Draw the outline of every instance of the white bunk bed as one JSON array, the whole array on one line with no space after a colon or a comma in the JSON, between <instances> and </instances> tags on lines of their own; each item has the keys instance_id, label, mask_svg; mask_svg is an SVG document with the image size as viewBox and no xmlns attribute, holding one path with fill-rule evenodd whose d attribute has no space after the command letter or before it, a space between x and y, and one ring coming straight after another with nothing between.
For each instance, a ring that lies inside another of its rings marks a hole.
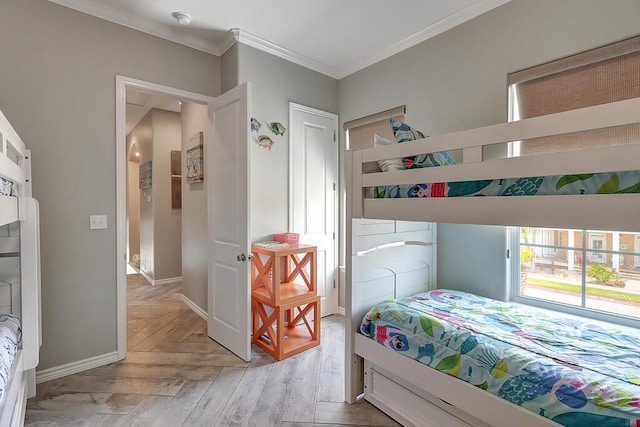
<instances>
[{"instance_id":1,"label":"white bunk bed","mask_svg":"<svg viewBox=\"0 0 640 427\"><path fill-rule=\"evenodd\" d=\"M38 204L31 196L31 168L30 152L4 115L0 112L0 180L4 190L0 197L0 313L13 315L18 318L21 326L21 338L11 366L6 385L0 399L0 427L24 425L27 398L35 396L35 369L39 361L39 350L41 342L40 293Z\"/></svg>"},{"instance_id":2,"label":"white bunk bed","mask_svg":"<svg viewBox=\"0 0 640 427\"><path fill-rule=\"evenodd\" d=\"M482 158L483 148L489 145L636 123L640 123L640 98L438 136L412 142L347 152L346 163L347 175L346 356L346 400L352 404L361 395L404 425L429 426L512 426L516 421L520 427L557 426L554 422L480 389L383 347L357 332L364 315L375 303L391 298L401 298L411 292L435 289L435 266L430 256L420 258L408 251L436 250L435 229L418 237L397 231L408 227L406 221L566 228L575 229L612 229L640 233L640 194L550 195L537 196L374 199L365 197L371 187L423 183L456 182L495 179L640 170L640 143L579 151L486 160ZM368 173L371 163L381 160L461 149L463 161L451 166ZM411 275L419 258L430 266L426 275Z\"/></svg>"}]
</instances>

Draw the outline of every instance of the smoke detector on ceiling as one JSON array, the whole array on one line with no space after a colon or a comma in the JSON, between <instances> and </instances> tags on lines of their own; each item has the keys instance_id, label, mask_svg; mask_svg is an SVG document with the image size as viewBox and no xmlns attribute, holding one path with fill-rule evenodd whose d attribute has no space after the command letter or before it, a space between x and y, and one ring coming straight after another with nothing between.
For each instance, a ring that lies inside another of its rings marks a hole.
<instances>
[{"instance_id":1,"label":"smoke detector on ceiling","mask_svg":"<svg viewBox=\"0 0 640 427\"><path fill-rule=\"evenodd\" d=\"M192 20L192 17L188 14L187 13L178 11L171 14L176 19L178 23L185 26L190 24Z\"/></svg>"}]
</instances>

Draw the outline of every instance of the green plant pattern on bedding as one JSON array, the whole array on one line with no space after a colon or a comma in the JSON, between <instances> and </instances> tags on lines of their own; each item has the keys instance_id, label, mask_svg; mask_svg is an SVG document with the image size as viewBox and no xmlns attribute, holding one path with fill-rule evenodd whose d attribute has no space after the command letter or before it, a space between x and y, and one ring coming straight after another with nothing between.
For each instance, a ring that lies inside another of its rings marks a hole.
<instances>
[{"instance_id":1,"label":"green plant pattern on bedding","mask_svg":"<svg viewBox=\"0 0 640 427\"><path fill-rule=\"evenodd\" d=\"M637 330L570 316L517 304L501 302L458 291L440 289L405 298L380 302L366 314L360 326L360 332L385 347L555 421L567 427L590 426L619 426L640 425L640 334Z\"/></svg>"}]
</instances>

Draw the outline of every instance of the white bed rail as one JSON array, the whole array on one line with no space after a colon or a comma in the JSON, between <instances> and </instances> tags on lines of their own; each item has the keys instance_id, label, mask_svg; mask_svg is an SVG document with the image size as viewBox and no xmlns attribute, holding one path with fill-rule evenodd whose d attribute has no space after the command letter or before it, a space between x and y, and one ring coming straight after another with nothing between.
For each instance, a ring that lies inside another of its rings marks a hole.
<instances>
[{"instance_id":1,"label":"white bed rail","mask_svg":"<svg viewBox=\"0 0 640 427\"><path fill-rule=\"evenodd\" d=\"M19 209L18 197L31 197L31 192L29 151L25 148L25 144L8 121L2 112L0 112L0 177L12 182L14 186L15 197L11 196L0 195L0 225L10 223L24 218L23 213Z\"/></svg>"},{"instance_id":2,"label":"white bed rail","mask_svg":"<svg viewBox=\"0 0 640 427\"><path fill-rule=\"evenodd\" d=\"M21 252L20 258L21 270L21 304L23 336L22 345L24 354L23 363L25 369L33 369L39 364L39 351L42 341L41 332L42 326L40 312L41 301L40 286L40 259L39 224L39 208L37 200L30 198L24 198L22 203L25 213L25 219L20 222L20 230Z\"/></svg>"},{"instance_id":3,"label":"white bed rail","mask_svg":"<svg viewBox=\"0 0 640 427\"><path fill-rule=\"evenodd\" d=\"M624 194L567 196L430 198L420 199L364 199L364 188L376 186L455 181L462 181L634 170L640 170L640 144L625 145L566 152L486 160L481 159L484 147L496 144L631 124L640 122L640 98L627 100L507 123L431 137L427 139L347 153L349 199L352 218L376 218L458 223L598 229L614 229L622 231L640 231L640 224L635 213L640 212L640 196ZM454 150L462 150L462 162L454 166L371 173L363 173L363 165L383 159Z\"/></svg>"},{"instance_id":4,"label":"white bed rail","mask_svg":"<svg viewBox=\"0 0 640 427\"><path fill-rule=\"evenodd\" d=\"M26 178L24 161L27 156L27 151L24 143L8 121L2 112L0 112L0 176L20 185L25 184ZM23 193L19 193L19 195L28 195Z\"/></svg>"}]
</instances>

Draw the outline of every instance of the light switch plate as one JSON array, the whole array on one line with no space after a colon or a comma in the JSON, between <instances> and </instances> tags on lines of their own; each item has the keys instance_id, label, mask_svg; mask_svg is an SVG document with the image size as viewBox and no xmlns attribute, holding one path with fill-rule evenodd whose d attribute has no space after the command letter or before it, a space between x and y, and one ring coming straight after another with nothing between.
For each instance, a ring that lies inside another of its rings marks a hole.
<instances>
[{"instance_id":1,"label":"light switch plate","mask_svg":"<svg viewBox=\"0 0 640 427\"><path fill-rule=\"evenodd\" d=\"M91 215L90 218L90 229L107 229L107 216L105 215Z\"/></svg>"}]
</instances>

